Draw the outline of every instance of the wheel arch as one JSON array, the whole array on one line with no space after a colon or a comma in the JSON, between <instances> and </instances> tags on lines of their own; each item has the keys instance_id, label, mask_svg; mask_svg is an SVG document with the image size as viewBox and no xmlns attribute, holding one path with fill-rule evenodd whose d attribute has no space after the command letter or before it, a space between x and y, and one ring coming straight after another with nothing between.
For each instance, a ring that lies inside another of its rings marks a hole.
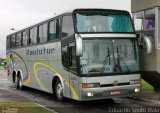
<instances>
[{"instance_id":1,"label":"wheel arch","mask_svg":"<svg viewBox=\"0 0 160 113\"><path fill-rule=\"evenodd\" d=\"M55 74L52 80L52 93L56 93L54 92L55 90L55 86L57 78L58 80L59 78L61 82L63 87L63 93L64 91L64 84L63 80L61 76L56 74L56 76Z\"/></svg>"}]
</instances>

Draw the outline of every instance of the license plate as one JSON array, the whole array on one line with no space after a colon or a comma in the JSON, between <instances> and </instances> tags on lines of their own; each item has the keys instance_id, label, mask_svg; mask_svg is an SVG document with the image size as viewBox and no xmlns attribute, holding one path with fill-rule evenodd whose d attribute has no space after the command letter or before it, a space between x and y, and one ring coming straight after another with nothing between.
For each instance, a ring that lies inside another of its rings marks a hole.
<instances>
[{"instance_id":1,"label":"license plate","mask_svg":"<svg viewBox=\"0 0 160 113\"><path fill-rule=\"evenodd\" d=\"M110 95L119 95L120 93L120 91L118 90L114 90L110 92Z\"/></svg>"}]
</instances>

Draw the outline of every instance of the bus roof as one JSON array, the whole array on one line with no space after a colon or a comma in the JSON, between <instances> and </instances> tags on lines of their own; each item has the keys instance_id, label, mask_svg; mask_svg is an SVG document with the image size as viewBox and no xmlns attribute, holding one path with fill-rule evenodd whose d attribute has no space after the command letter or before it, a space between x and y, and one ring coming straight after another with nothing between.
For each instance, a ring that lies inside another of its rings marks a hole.
<instances>
[{"instance_id":1,"label":"bus roof","mask_svg":"<svg viewBox=\"0 0 160 113\"><path fill-rule=\"evenodd\" d=\"M87 11L85 12L92 11L106 11L110 12L108 11L113 12L117 12L125 14L128 14L129 16L129 12L124 10L109 9L97 8L78 8L76 9L72 9L62 12L60 12L56 14L55 15L48 18L40 21L41 22L36 22L36 23L31 25L27 27L22 28L22 29L8 35L7 36L7 37L14 34L19 32L22 31L23 31L30 28L34 26L36 26L43 23L58 17L62 16L66 14L71 14L75 12L77 12L81 11L79 12L84 11L84 12Z\"/></svg>"},{"instance_id":2,"label":"bus roof","mask_svg":"<svg viewBox=\"0 0 160 113\"><path fill-rule=\"evenodd\" d=\"M125 10L121 10L111 9L101 9L103 8L99 9L101 8L97 9L88 8L86 9L77 9L73 10L73 12L84 11L88 12L89 11L96 11L94 12L98 11L102 11L113 12L125 13L129 14L129 12Z\"/></svg>"}]
</instances>

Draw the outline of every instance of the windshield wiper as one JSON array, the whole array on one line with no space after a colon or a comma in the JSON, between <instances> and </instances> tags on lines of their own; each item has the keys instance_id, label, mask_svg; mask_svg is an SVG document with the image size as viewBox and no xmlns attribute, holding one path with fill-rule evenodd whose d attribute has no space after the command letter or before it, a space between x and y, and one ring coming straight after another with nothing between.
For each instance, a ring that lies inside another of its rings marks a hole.
<instances>
[{"instance_id":1,"label":"windshield wiper","mask_svg":"<svg viewBox=\"0 0 160 113\"><path fill-rule=\"evenodd\" d=\"M129 68L125 60L119 53L119 51L118 47L116 47L117 51L118 60L118 64L120 67L122 71L122 69L120 63L120 57L121 59L121 60L124 64L127 70L127 72L130 72Z\"/></svg>"},{"instance_id":2,"label":"windshield wiper","mask_svg":"<svg viewBox=\"0 0 160 113\"><path fill-rule=\"evenodd\" d=\"M103 73L108 63L110 66L110 55L109 46L107 49L107 53L108 53L105 57L104 61L103 62L103 66L102 71Z\"/></svg>"}]
</instances>

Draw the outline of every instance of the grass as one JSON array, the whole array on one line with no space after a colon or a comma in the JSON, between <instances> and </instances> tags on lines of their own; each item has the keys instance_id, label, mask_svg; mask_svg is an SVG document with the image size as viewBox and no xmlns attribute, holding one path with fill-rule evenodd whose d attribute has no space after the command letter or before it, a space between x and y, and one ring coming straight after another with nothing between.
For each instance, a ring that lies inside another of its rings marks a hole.
<instances>
[{"instance_id":1,"label":"grass","mask_svg":"<svg viewBox=\"0 0 160 113\"><path fill-rule=\"evenodd\" d=\"M142 85L141 90L144 91L153 91L154 89L152 85L151 85L147 82L142 79L141 82Z\"/></svg>"},{"instance_id":2,"label":"grass","mask_svg":"<svg viewBox=\"0 0 160 113\"><path fill-rule=\"evenodd\" d=\"M29 102L0 102L0 113L52 113L54 112L50 111L49 110L39 106L33 103Z\"/></svg>"}]
</instances>

